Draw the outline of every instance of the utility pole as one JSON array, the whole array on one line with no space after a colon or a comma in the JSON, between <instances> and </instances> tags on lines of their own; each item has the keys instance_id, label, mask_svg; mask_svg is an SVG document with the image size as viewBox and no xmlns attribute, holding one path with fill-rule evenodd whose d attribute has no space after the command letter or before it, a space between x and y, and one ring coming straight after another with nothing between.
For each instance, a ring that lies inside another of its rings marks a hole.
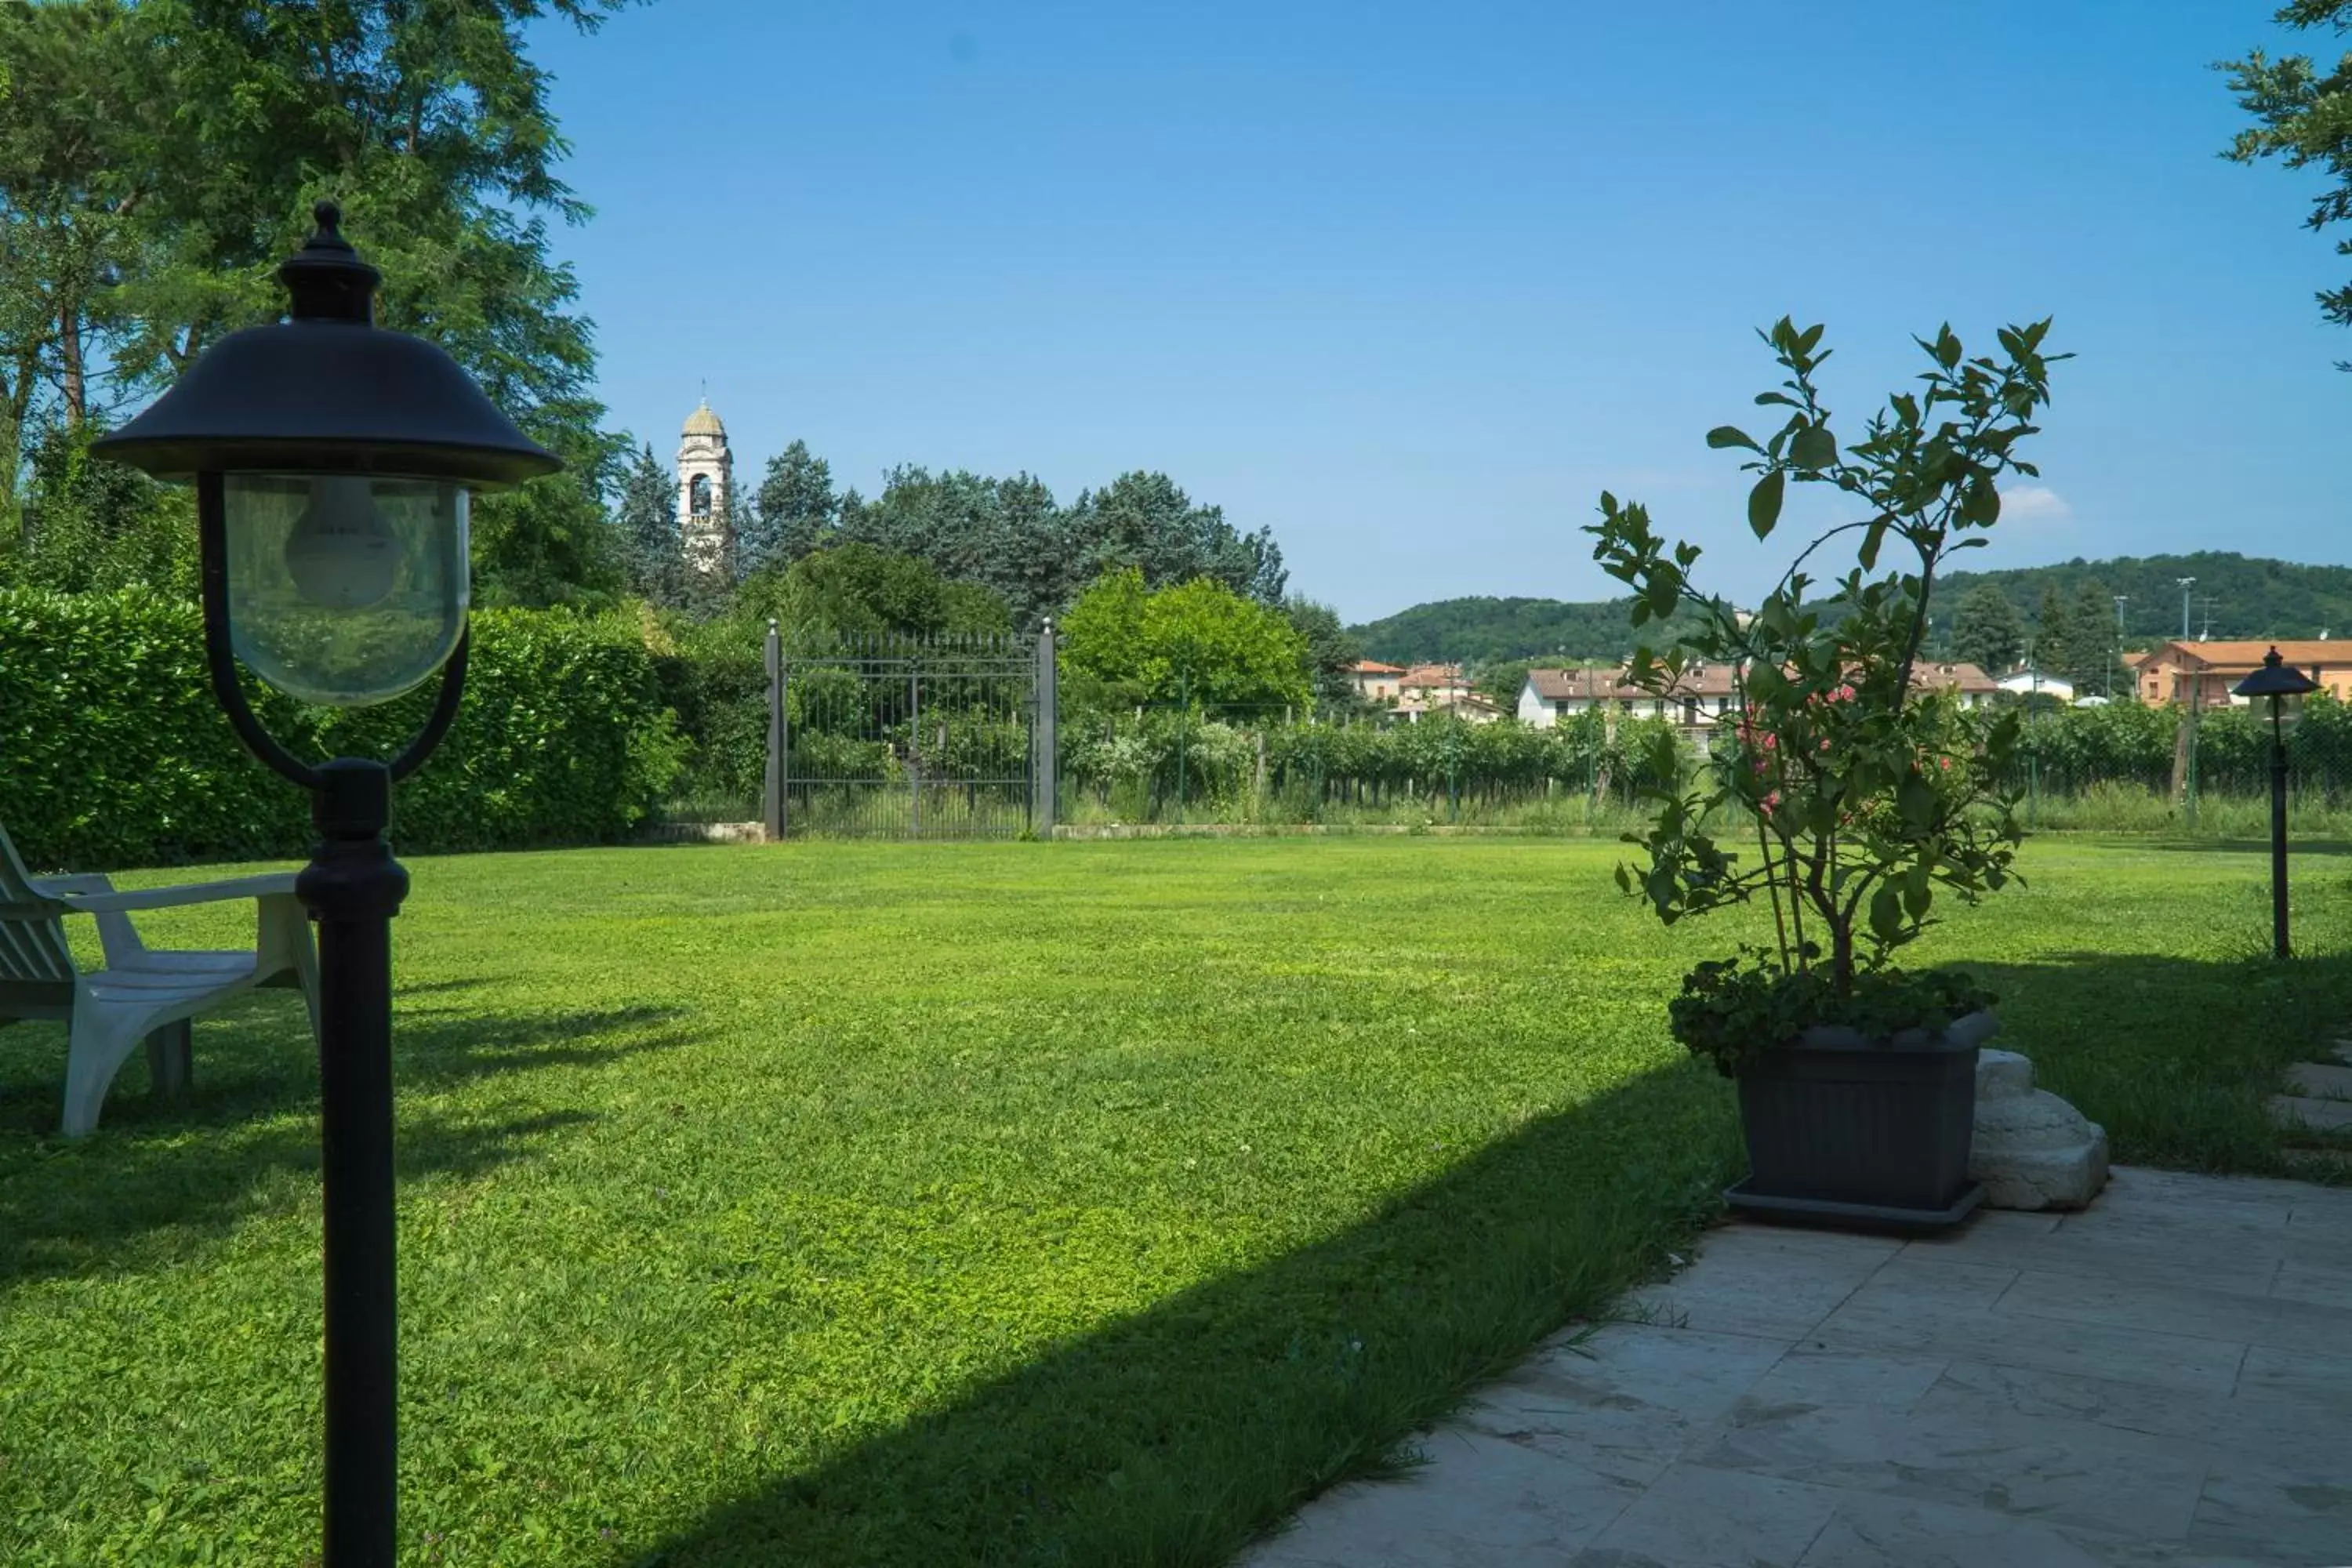
<instances>
[{"instance_id":1,"label":"utility pole","mask_svg":"<svg viewBox=\"0 0 2352 1568\"><path fill-rule=\"evenodd\" d=\"M2037 638L2028 637L2025 647L2026 658L2031 676L2031 690L2029 694L2027 721L2030 727L2038 726L2041 719L2039 700L2042 675L2037 656ZM2029 769L2028 815L2030 828L2038 826L2038 746L2029 749L2028 758Z\"/></svg>"},{"instance_id":2,"label":"utility pole","mask_svg":"<svg viewBox=\"0 0 2352 1568\"><path fill-rule=\"evenodd\" d=\"M2113 676L2116 665L2119 661L2125 631L2125 605L2130 596L2126 595L2114 595L2116 610L2117 637L2114 654L2106 663L2105 682L2105 695L2111 702L2113 694Z\"/></svg>"},{"instance_id":3,"label":"utility pole","mask_svg":"<svg viewBox=\"0 0 2352 1568\"><path fill-rule=\"evenodd\" d=\"M2215 596L2210 594L2200 596L2200 602L2201 605L2202 618L2200 629L2200 638L2210 638L2211 612L2215 603Z\"/></svg>"},{"instance_id":4,"label":"utility pole","mask_svg":"<svg viewBox=\"0 0 2352 1568\"><path fill-rule=\"evenodd\" d=\"M2176 579L2176 584L2182 589L2182 617L2181 638L2184 642L2189 640L2190 634L2190 608L2191 599L2190 591L2197 579L2192 576L2185 576Z\"/></svg>"}]
</instances>

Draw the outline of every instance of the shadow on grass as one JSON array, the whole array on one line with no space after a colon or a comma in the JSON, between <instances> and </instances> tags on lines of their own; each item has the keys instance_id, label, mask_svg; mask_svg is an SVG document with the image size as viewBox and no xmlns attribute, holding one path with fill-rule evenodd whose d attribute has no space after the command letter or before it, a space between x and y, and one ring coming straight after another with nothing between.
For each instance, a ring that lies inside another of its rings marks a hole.
<instances>
[{"instance_id":1,"label":"shadow on grass","mask_svg":"<svg viewBox=\"0 0 2352 1568\"><path fill-rule=\"evenodd\" d=\"M1501 1140L1340 1235L1199 1286L1066 1343L900 1426L844 1445L625 1562L640 1568L748 1568L770 1565L1220 1564L1307 1498L1343 1479L1391 1468L1397 1446L1573 1316L1591 1317L1720 1207L1716 1193L1743 1168L1727 1084L1688 1064L1653 1072ZM2031 1053L2044 1084L2108 1125L2117 1160L2206 1170L2280 1172L2283 1142L2262 1110L2281 1069L2352 1016L2352 960L2319 959L2286 965L2076 952L2039 963L1967 965L2003 995L2004 1046Z\"/></svg>"},{"instance_id":2,"label":"shadow on grass","mask_svg":"<svg viewBox=\"0 0 2352 1568\"><path fill-rule=\"evenodd\" d=\"M1138 1314L1071 1340L896 1428L851 1438L761 1490L719 1506L692 1528L617 1562L667 1568L893 1564L1219 1564L1309 1496L1350 1477L1395 1468L1398 1446L1573 1317L1597 1315L1625 1288L1654 1276L1666 1251L1720 1210L1719 1191L1741 1168L1729 1086L1687 1062L1651 1072L1504 1137L1340 1234L1160 1300Z\"/></svg>"},{"instance_id":3,"label":"shadow on grass","mask_svg":"<svg viewBox=\"0 0 2352 1568\"><path fill-rule=\"evenodd\" d=\"M299 1001L291 993L267 993L196 1024L194 1085L181 1097L166 1100L149 1091L143 1054L134 1053L109 1094L98 1131L82 1141L58 1136L67 1045L62 1026L24 1024L0 1033L0 1294L29 1279L139 1263L152 1247L181 1247L193 1237L217 1235L255 1214L283 1210L312 1193L319 1165L317 1055ZM678 1010L660 1007L504 1015L403 1006L394 1024L394 1079L402 1089L433 1091L490 1077L553 1068L598 1067L687 1043ZM404 1109L397 1131L398 1174L403 1182L435 1174L468 1177L535 1152L550 1134L595 1119L588 1110L558 1108L496 1121Z\"/></svg>"},{"instance_id":4,"label":"shadow on grass","mask_svg":"<svg viewBox=\"0 0 2352 1568\"><path fill-rule=\"evenodd\" d=\"M2192 853L2253 855L2267 856L2271 848L2268 836L2254 837L2199 837L2180 836L2150 835L2145 837L2117 837L2099 835L2092 839L2096 847L2160 850ZM2295 858L2309 856L2337 858L2352 856L2352 839L2327 837L2299 838L2290 830L2289 845L2290 866Z\"/></svg>"}]
</instances>

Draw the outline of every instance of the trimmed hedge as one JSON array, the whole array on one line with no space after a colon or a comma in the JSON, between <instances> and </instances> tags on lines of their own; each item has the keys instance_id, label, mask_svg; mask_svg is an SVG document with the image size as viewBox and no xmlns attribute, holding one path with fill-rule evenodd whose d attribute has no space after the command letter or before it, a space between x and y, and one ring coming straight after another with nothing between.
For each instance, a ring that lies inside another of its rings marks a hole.
<instances>
[{"instance_id":1,"label":"trimmed hedge","mask_svg":"<svg viewBox=\"0 0 2352 1568\"><path fill-rule=\"evenodd\" d=\"M83 595L0 590L0 822L32 867L76 869L306 855L311 839L307 798L246 753L214 700L205 673L199 609L138 592ZM395 791L394 837L399 850L419 852L521 847L614 840L645 823L666 795L685 751L638 628L623 618L512 610L476 613L466 700L451 732L427 765ZM436 683L390 704L348 711L305 707L249 681L247 695L267 726L299 756L388 755L421 725Z\"/></svg>"}]
</instances>

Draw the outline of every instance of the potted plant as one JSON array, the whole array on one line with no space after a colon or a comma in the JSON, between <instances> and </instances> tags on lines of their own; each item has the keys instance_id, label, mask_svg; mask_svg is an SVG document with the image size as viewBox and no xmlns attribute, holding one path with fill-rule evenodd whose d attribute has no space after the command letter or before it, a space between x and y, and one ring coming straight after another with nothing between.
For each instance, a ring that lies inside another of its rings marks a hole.
<instances>
[{"instance_id":1,"label":"potted plant","mask_svg":"<svg viewBox=\"0 0 2352 1568\"><path fill-rule=\"evenodd\" d=\"M1927 342L1924 394L1896 393L1855 441L1841 445L1815 383L1822 330L1782 320L1764 334L1787 378L1755 401L1788 411L1785 425L1762 444L1727 425L1708 433L1708 446L1752 453L1747 521L1759 541L1774 533L1790 484L1829 486L1854 512L1812 538L1751 615L1691 584L1698 546L1661 540L1643 505L1601 495L1594 559L1633 591L1633 623L1679 628L1664 649L1637 648L1628 679L1663 697L1675 697L1701 663L1729 668L1734 694L1699 767L1690 767L1671 733L1654 742L1649 829L1624 836L1643 855L1616 878L1667 923L1728 906L1769 903L1772 938L1693 969L1668 1011L1675 1037L1737 1081L1751 1173L1725 1195L1735 1206L1767 1217L1931 1229L1960 1223L1982 1195L1967 1179L1978 1047L1994 1032L1990 997L1960 973L1905 972L1894 960L1935 921L1939 895L1972 901L2014 879L2016 713L1965 710L1921 659L1936 577L1952 553L1981 545L2000 515L2001 478L2038 472L2016 455L2048 393L2047 321L1999 332L2003 357L1969 359L1948 326ZM1832 542L1852 546L1853 564L1818 597L1803 567Z\"/></svg>"}]
</instances>

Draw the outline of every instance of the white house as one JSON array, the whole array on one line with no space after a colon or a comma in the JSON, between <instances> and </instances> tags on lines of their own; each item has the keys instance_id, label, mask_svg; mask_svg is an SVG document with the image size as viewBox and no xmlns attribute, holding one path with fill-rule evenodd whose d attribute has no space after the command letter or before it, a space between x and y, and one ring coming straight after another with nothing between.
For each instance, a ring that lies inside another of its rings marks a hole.
<instances>
[{"instance_id":1,"label":"white house","mask_svg":"<svg viewBox=\"0 0 2352 1568\"><path fill-rule=\"evenodd\" d=\"M1430 700L1415 695L1407 695L1395 704L1392 712L1409 722L1416 722L1424 716L1452 717L1474 724L1493 723L1504 716L1501 709L1475 694Z\"/></svg>"},{"instance_id":2,"label":"white house","mask_svg":"<svg viewBox=\"0 0 2352 1568\"><path fill-rule=\"evenodd\" d=\"M2000 678L1996 683L1999 690L2021 696L2029 696L2036 692L2053 698L2061 703L2072 703L2074 698L2074 689L2072 683L2061 677L2043 671L2021 669Z\"/></svg>"},{"instance_id":3,"label":"white house","mask_svg":"<svg viewBox=\"0 0 2352 1568\"><path fill-rule=\"evenodd\" d=\"M1733 671L1726 666L1692 666L1670 692L1661 695L1627 684L1623 669L1529 669L1517 704L1517 717L1533 727L1553 727L1562 719L1604 706L1627 716L1671 719L1689 730L1708 730L1735 705Z\"/></svg>"}]
</instances>

